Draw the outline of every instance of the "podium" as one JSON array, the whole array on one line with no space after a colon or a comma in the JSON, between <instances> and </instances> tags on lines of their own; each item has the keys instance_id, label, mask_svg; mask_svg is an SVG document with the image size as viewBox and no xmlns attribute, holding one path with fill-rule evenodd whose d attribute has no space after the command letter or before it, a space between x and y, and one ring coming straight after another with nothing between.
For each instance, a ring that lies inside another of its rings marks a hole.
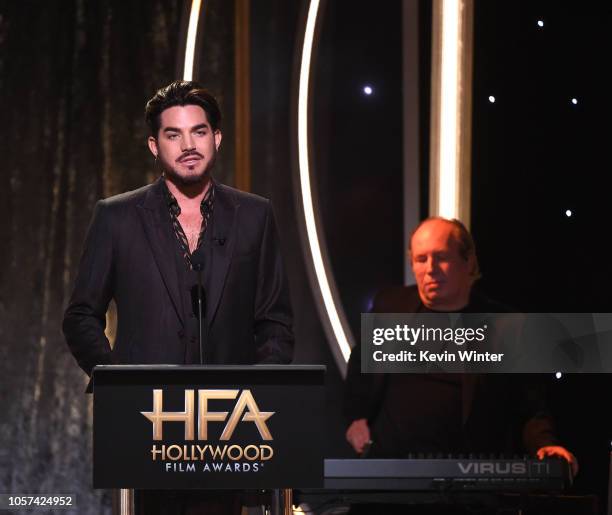
<instances>
[{"instance_id":1,"label":"podium","mask_svg":"<svg viewBox=\"0 0 612 515\"><path fill-rule=\"evenodd\" d=\"M107 365L94 367L93 488L121 489L121 514L133 511L133 489L276 490L276 498L284 497L285 510L291 509L291 489L296 488L323 488L324 394L324 367L311 365L195 366L165 365Z\"/></svg>"}]
</instances>

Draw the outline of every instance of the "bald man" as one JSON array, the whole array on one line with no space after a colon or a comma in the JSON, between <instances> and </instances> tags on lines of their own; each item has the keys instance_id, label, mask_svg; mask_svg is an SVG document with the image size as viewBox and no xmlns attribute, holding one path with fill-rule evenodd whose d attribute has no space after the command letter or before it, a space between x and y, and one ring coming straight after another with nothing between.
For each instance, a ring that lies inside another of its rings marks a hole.
<instances>
[{"instance_id":1,"label":"bald man","mask_svg":"<svg viewBox=\"0 0 612 515\"><path fill-rule=\"evenodd\" d=\"M356 345L349 360L345 413L349 423L345 438L357 453L368 452L371 458L403 458L409 453L518 452L518 447L541 458L548 456L561 456L569 462L575 475L578 468L575 457L561 446L554 435L552 421L546 413L535 377L524 378L520 385L516 376L505 375L445 374L361 374L360 349ZM433 216L420 223L411 235L408 253L417 286L393 288L381 292L375 299L372 311L382 313L416 313L439 312L490 313L507 312L511 309L474 292L473 287L480 274L474 243L470 234L461 222Z\"/></svg>"}]
</instances>

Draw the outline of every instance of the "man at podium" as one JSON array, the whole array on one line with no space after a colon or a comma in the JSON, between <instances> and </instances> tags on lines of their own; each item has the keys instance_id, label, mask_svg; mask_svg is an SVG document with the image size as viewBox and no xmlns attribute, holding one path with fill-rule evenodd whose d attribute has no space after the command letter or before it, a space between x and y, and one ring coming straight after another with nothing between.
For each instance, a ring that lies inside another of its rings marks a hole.
<instances>
[{"instance_id":1,"label":"man at podium","mask_svg":"<svg viewBox=\"0 0 612 515\"><path fill-rule=\"evenodd\" d=\"M104 364L284 364L292 361L293 347L292 316L287 284L272 207L267 199L226 186L214 180L211 174L222 140L220 108L215 98L195 82L177 81L158 90L146 105L145 118L149 129L148 146L162 175L154 183L98 202L89 228L72 295L65 313L63 329L68 344L80 367L90 376L94 366ZM112 348L105 334L106 312L111 298L117 303L117 338Z\"/></svg>"}]
</instances>

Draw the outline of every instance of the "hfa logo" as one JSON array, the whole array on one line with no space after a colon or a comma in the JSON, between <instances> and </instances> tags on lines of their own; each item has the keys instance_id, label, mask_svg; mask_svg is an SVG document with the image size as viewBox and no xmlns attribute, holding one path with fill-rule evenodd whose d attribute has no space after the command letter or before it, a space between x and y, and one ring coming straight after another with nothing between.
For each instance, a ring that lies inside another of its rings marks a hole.
<instances>
[{"instance_id":1,"label":"hfa logo","mask_svg":"<svg viewBox=\"0 0 612 515\"><path fill-rule=\"evenodd\" d=\"M163 389L153 389L153 412L141 412L153 425L153 440L159 441L163 440L163 422L183 422L185 430L185 440L195 440L195 391L191 389L185 391L185 411L173 412L163 412ZM264 412L260 411L250 390L246 389L241 393L227 422L220 437L221 442L231 439L238 422L254 422L262 439L267 441L274 440L266 424L266 420L276 412ZM209 400L232 400L238 397L239 389L199 389L198 394L198 417L197 422L198 440L208 440L208 422L225 422L230 412L224 411L209 411Z\"/></svg>"}]
</instances>

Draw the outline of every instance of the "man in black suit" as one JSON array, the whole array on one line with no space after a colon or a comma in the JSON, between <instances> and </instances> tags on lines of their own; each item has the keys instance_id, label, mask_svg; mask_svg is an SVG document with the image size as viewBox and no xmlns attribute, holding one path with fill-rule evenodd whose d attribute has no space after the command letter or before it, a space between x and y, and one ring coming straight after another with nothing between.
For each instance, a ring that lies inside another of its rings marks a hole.
<instances>
[{"instance_id":1,"label":"man in black suit","mask_svg":"<svg viewBox=\"0 0 612 515\"><path fill-rule=\"evenodd\" d=\"M147 105L146 117L151 133L148 140L149 148L163 169L163 175L151 185L97 202L73 292L65 315L63 328L69 346L82 369L89 374L95 365L116 363L185 364L199 363L197 310L193 306L197 293L197 278L192 265L194 257L203 262L204 322L204 344L202 362L222 364L289 363L293 349L292 318L287 287L272 210L268 200L216 183L211 173L221 141L220 112L216 100L195 83L179 81L160 89ZM112 298L116 300L118 324L116 342L112 349L104 334L106 309Z\"/></svg>"},{"instance_id":2,"label":"man in black suit","mask_svg":"<svg viewBox=\"0 0 612 515\"><path fill-rule=\"evenodd\" d=\"M348 367L345 411L349 424L345 437L356 452L361 453L371 444L370 457L400 458L412 452L440 453L517 451L513 437L521 436L523 449L540 457L561 456L569 462L576 474L577 464L574 456L558 444L553 431L552 420L546 413L538 381L523 377L522 381L531 383L528 388L509 375L443 374L361 374L360 351L358 346L353 349ZM410 238L409 254L417 286L386 289L376 296L373 312L444 312L489 313L508 312L508 308L474 291L473 286L480 275L474 244L471 236L460 221L434 217L421 222Z\"/></svg>"},{"instance_id":3,"label":"man in black suit","mask_svg":"<svg viewBox=\"0 0 612 515\"><path fill-rule=\"evenodd\" d=\"M216 99L194 82L176 81L156 93L146 106L145 116L150 132L147 145L162 169L162 175L154 184L97 202L90 226L73 293L65 314L63 329L68 344L79 365L88 375L98 364L223 364L290 363L293 351L292 313L272 209L269 200L216 183L210 175L223 137L220 128L221 113ZM106 312L111 298L116 301L118 325L113 349L104 333ZM202 349L199 344L198 301L198 267L202 275L204 305L203 312Z\"/></svg>"}]
</instances>

